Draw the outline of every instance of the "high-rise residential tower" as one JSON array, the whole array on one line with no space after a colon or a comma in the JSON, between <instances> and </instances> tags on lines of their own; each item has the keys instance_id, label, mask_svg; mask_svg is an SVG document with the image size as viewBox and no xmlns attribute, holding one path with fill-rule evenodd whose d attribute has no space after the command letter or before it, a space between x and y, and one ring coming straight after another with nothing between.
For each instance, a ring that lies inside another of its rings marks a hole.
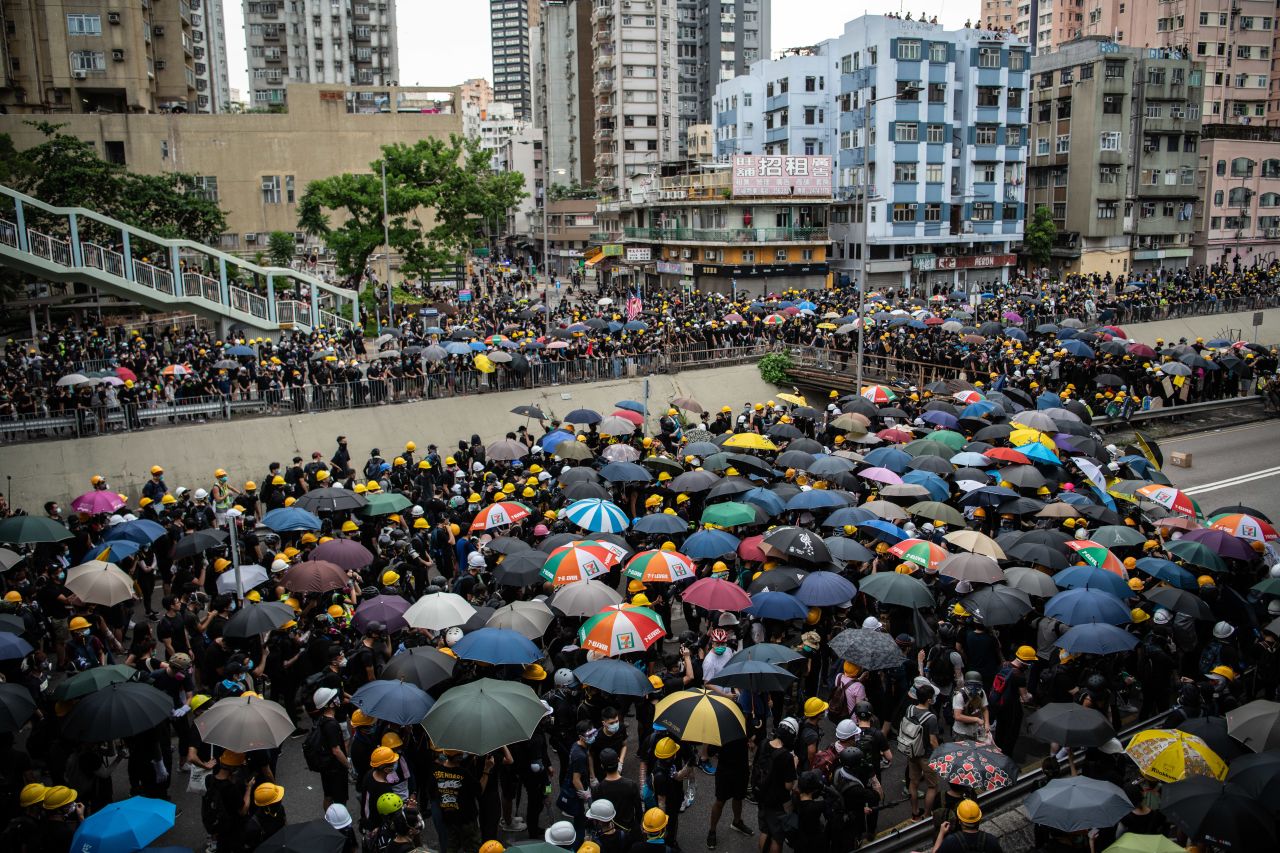
<instances>
[{"instance_id":1,"label":"high-rise residential tower","mask_svg":"<svg viewBox=\"0 0 1280 853\"><path fill-rule=\"evenodd\" d=\"M533 35L540 22L540 0L490 0L491 43L493 68L493 100L513 104L517 118L527 120L533 119L534 64L533 59Z\"/></svg>"}]
</instances>

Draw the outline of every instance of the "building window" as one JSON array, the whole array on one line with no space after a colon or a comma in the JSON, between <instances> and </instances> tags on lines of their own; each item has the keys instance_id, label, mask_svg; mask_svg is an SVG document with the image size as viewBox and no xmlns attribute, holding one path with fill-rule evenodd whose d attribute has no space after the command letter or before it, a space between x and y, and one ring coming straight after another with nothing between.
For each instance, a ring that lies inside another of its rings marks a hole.
<instances>
[{"instance_id":1,"label":"building window","mask_svg":"<svg viewBox=\"0 0 1280 853\"><path fill-rule=\"evenodd\" d=\"M1117 115L1122 113L1123 105L1123 100L1121 95L1105 95L1103 99L1103 113Z\"/></svg>"},{"instance_id":2,"label":"building window","mask_svg":"<svg viewBox=\"0 0 1280 853\"><path fill-rule=\"evenodd\" d=\"M975 144L980 145L993 145L997 144L997 127L994 125L983 125L981 124L976 126L975 133Z\"/></svg>"},{"instance_id":3,"label":"building window","mask_svg":"<svg viewBox=\"0 0 1280 853\"><path fill-rule=\"evenodd\" d=\"M1050 154L1050 143L1048 137L1037 139L1037 148L1036 152L1037 156L1044 156Z\"/></svg>"},{"instance_id":4,"label":"building window","mask_svg":"<svg viewBox=\"0 0 1280 853\"><path fill-rule=\"evenodd\" d=\"M1232 160L1231 165L1231 177L1253 177L1255 162L1248 158L1240 157Z\"/></svg>"},{"instance_id":5,"label":"building window","mask_svg":"<svg viewBox=\"0 0 1280 853\"><path fill-rule=\"evenodd\" d=\"M1071 117L1071 109L1072 103L1070 98L1063 98L1058 100L1057 104L1058 116L1059 119L1066 119Z\"/></svg>"},{"instance_id":6,"label":"building window","mask_svg":"<svg viewBox=\"0 0 1280 853\"><path fill-rule=\"evenodd\" d=\"M922 43L918 40L899 39L897 47L897 56L898 60L916 61L921 59L922 51Z\"/></svg>"},{"instance_id":7,"label":"building window","mask_svg":"<svg viewBox=\"0 0 1280 853\"><path fill-rule=\"evenodd\" d=\"M1140 207L1140 218L1151 218L1155 216L1156 206L1154 202L1148 202L1143 202Z\"/></svg>"},{"instance_id":8,"label":"building window","mask_svg":"<svg viewBox=\"0 0 1280 853\"><path fill-rule=\"evenodd\" d=\"M925 179L927 183L937 183L939 184L943 182L943 164L930 163L926 165L926 174Z\"/></svg>"},{"instance_id":9,"label":"building window","mask_svg":"<svg viewBox=\"0 0 1280 853\"><path fill-rule=\"evenodd\" d=\"M928 102L932 104L942 104L946 102L946 97L947 87L945 83L930 83L928 87Z\"/></svg>"},{"instance_id":10,"label":"building window","mask_svg":"<svg viewBox=\"0 0 1280 853\"><path fill-rule=\"evenodd\" d=\"M274 176L264 176L261 182L262 198L264 204L279 204L281 201L281 180L280 176L272 175Z\"/></svg>"},{"instance_id":11,"label":"building window","mask_svg":"<svg viewBox=\"0 0 1280 853\"><path fill-rule=\"evenodd\" d=\"M187 190L188 194L209 201L214 202L218 202L218 185L216 176L205 176L195 175L191 185Z\"/></svg>"},{"instance_id":12,"label":"building window","mask_svg":"<svg viewBox=\"0 0 1280 853\"><path fill-rule=\"evenodd\" d=\"M927 142L932 143L943 143L945 140L945 126L936 124L931 124L927 126Z\"/></svg>"},{"instance_id":13,"label":"building window","mask_svg":"<svg viewBox=\"0 0 1280 853\"><path fill-rule=\"evenodd\" d=\"M101 25L101 16L97 14L68 14L67 19L68 35L73 36L100 36L102 32Z\"/></svg>"},{"instance_id":14,"label":"building window","mask_svg":"<svg viewBox=\"0 0 1280 853\"><path fill-rule=\"evenodd\" d=\"M941 222L941 213L942 207L941 203L934 202L925 204L924 219L925 222Z\"/></svg>"},{"instance_id":15,"label":"building window","mask_svg":"<svg viewBox=\"0 0 1280 853\"><path fill-rule=\"evenodd\" d=\"M994 183L996 180L997 164L990 162L984 162L982 163L975 163L975 180L979 182L988 183Z\"/></svg>"},{"instance_id":16,"label":"building window","mask_svg":"<svg viewBox=\"0 0 1280 853\"><path fill-rule=\"evenodd\" d=\"M1121 62L1108 61L1105 65L1105 75L1106 79L1115 79L1124 77L1125 64Z\"/></svg>"},{"instance_id":17,"label":"building window","mask_svg":"<svg viewBox=\"0 0 1280 853\"><path fill-rule=\"evenodd\" d=\"M973 217L974 221L978 221L989 222L994 220L994 202L977 202L973 204Z\"/></svg>"},{"instance_id":18,"label":"building window","mask_svg":"<svg viewBox=\"0 0 1280 853\"><path fill-rule=\"evenodd\" d=\"M917 164L913 163L896 163L895 166L894 178L895 182L906 182L915 183L917 180Z\"/></svg>"},{"instance_id":19,"label":"building window","mask_svg":"<svg viewBox=\"0 0 1280 853\"><path fill-rule=\"evenodd\" d=\"M909 80L899 80L897 83L897 88L896 99L902 101L918 101L921 89L919 81Z\"/></svg>"},{"instance_id":20,"label":"building window","mask_svg":"<svg viewBox=\"0 0 1280 853\"><path fill-rule=\"evenodd\" d=\"M1054 202L1052 210L1052 215L1054 219L1063 220L1066 216L1066 202Z\"/></svg>"},{"instance_id":21,"label":"building window","mask_svg":"<svg viewBox=\"0 0 1280 853\"><path fill-rule=\"evenodd\" d=\"M1120 149L1122 135L1120 131L1105 131L1100 133L1100 150L1105 151L1119 151Z\"/></svg>"},{"instance_id":22,"label":"building window","mask_svg":"<svg viewBox=\"0 0 1280 853\"><path fill-rule=\"evenodd\" d=\"M915 222L917 205L913 203L895 203L893 206L893 222Z\"/></svg>"},{"instance_id":23,"label":"building window","mask_svg":"<svg viewBox=\"0 0 1280 853\"><path fill-rule=\"evenodd\" d=\"M292 174L285 176L285 199L287 204L294 204L296 200L295 193L295 178Z\"/></svg>"},{"instance_id":24,"label":"building window","mask_svg":"<svg viewBox=\"0 0 1280 853\"><path fill-rule=\"evenodd\" d=\"M1009 54L1009 71L1021 71L1026 69L1026 52L1021 50L1011 50Z\"/></svg>"},{"instance_id":25,"label":"building window","mask_svg":"<svg viewBox=\"0 0 1280 853\"><path fill-rule=\"evenodd\" d=\"M784 262L788 261L788 250L784 248L775 250L775 261L780 262Z\"/></svg>"},{"instance_id":26,"label":"building window","mask_svg":"<svg viewBox=\"0 0 1280 853\"><path fill-rule=\"evenodd\" d=\"M1099 201L1097 205L1096 214L1098 219L1109 219L1114 220L1117 215L1117 204L1113 201Z\"/></svg>"},{"instance_id":27,"label":"building window","mask_svg":"<svg viewBox=\"0 0 1280 853\"><path fill-rule=\"evenodd\" d=\"M106 68L104 51L73 51L70 55L70 63L72 71L102 71Z\"/></svg>"},{"instance_id":28,"label":"building window","mask_svg":"<svg viewBox=\"0 0 1280 853\"><path fill-rule=\"evenodd\" d=\"M805 261L812 261L814 258L814 250L807 248L801 250L801 259Z\"/></svg>"},{"instance_id":29,"label":"building window","mask_svg":"<svg viewBox=\"0 0 1280 853\"><path fill-rule=\"evenodd\" d=\"M1007 93L1006 98L1006 106L1010 109L1018 109L1022 107L1023 103L1023 96L1024 90L1020 88L1010 88Z\"/></svg>"},{"instance_id":30,"label":"building window","mask_svg":"<svg viewBox=\"0 0 1280 853\"><path fill-rule=\"evenodd\" d=\"M1079 66L1079 74L1081 81L1085 80L1092 79L1094 75L1094 63L1088 63Z\"/></svg>"},{"instance_id":31,"label":"building window","mask_svg":"<svg viewBox=\"0 0 1280 853\"><path fill-rule=\"evenodd\" d=\"M1115 184L1119 182L1120 167L1112 165L1104 165L1100 167L1099 182L1103 184Z\"/></svg>"},{"instance_id":32,"label":"building window","mask_svg":"<svg viewBox=\"0 0 1280 853\"><path fill-rule=\"evenodd\" d=\"M977 90L977 106L982 107L1000 107L1000 87L979 86Z\"/></svg>"},{"instance_id":33,"label":"building window","mask_svg":"<svg viewBox=\"0 0 1280 853\"><path fill-rule=\"evenodd\" d=\"M929 53L929 61L935 63L944 63L948 61L948 45L944 42L935 42L930 44Z\"/></svg>"},{"instance_id":34,"label":"building window","mask_svg":"<svg viewBox=\"0 0 1280 853\"><path fill-rule=\"evenodd\" d=\"M742 263L755 263L755 251L752 249L743 249L741 253Z\"/></svg>"},{"instance_id":35,"label":"building window","mask_svg":"<svg viewBox=\"0 0 1280 853\"><path fill-rule=\"evenodd\" d=\"M719 254L717 250L711 249L706 249L704 252L704 260L711 262L717 261L719 258Z\"/></svg>"},{"instance_id":36,"label":"building window","mask_svg":"<svg viewBox=\"0 0 1280 853\"><path fill-rule=\"evenodd\" d=\"M1060 154L1069 153L1070 145L1070 135L1068 134L1057 136L1056 141L1055 152Z\"/></svg>"},{"instance_id":37,"label":"building window","mask_svg":"<svg viewBox=\"0 0 1280 853\"><path fill-rule=\"evenodd\" d=\"M895 141L910 143L918 142L918 124L911 122L899 122L895 124Z\"/></svg>"},{"instance_id":38,"label":"building window","mask_svg":"<svg viewBox=\"0 0 1280 853\"><path fill-rule=\"evenodd\" d=\"M1001 63L1000 49L996 47L980 47L978 53L978 66L981 68L999 68Z\"/></svg>"}]
</instances>

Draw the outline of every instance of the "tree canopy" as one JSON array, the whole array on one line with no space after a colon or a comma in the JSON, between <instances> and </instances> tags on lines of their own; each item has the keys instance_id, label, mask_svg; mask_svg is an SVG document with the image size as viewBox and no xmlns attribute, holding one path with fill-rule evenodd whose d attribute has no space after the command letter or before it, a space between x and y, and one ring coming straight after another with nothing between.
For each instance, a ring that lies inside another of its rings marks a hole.
<instances>
[{"instance_id":1,"label":"tree canopy","mask_svg":"<svg viewBox=\"0 0 1280 853\"><path fill-rule=\"evenodd\" d=\"M272 264L279 267L289 267L295 255L295 241L293 233L282 231L272 231L268 238L268 256Z\"/></svg>"},{"instance_id":2,"label":"tree canopy","mask_svg":"<svg viewBox=\"0 0 1280 853\"><path fill-rule=\"evenodd\" d=\"M83 207L165 237L215 244L227 227L225 215L217 203L196 191L195 176L178 173L155 175L133 173L121 165L110 163L100 158L92 144L60 132L61 126L44 122L28 122L46 136L45 142L20 152L7 134L0 135L0 181L48 204L66 207Z\"/></svg>"},{"instance_id":3,"label":"tree canopy","mask_svg":"<svg viewBox=\"0 0 1280 853\"><path fill-rule=\"evenodd\" d=\"M382 169L386 167L387 227L391 249L401 256L403 273L420 276L458 262L470 248L480 243L482 224L489 218L500 216L526 196L521 173L493 173L489 157L477 140L451 135L447 141L438 138L424 139L410 145L399 143L382 146L382 158L370 164L370 173L337 175L308 183L299 202L299 229L322 238L334 253L339 274L354 278L363 273L369 258L383 243Z\"/></svg>"},{"instance_id":4,"label":"tree canopy","mask_svg":"<svg viewBox=\"0 0 1280 853\"><path fill-rule=\"evenodd\" d=\"M1023 241L1027 254L1037 267L1046 267L1051 259L1052 249L1057 237L1057 230L1051 211L1048 207L1041 205L1036 208L1031 221L1027 223Z\"/></svg>"}]
</instances>

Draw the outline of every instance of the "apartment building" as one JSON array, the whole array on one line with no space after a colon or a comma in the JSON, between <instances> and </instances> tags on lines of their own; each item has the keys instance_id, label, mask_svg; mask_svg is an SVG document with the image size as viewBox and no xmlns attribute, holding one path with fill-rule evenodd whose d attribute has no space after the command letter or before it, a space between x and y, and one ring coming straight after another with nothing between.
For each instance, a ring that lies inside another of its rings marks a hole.
<instances>
[{"instance_id":1,"label":"apartment building","mask_svg":"<svg viewBox=\"0 0 1280 853\"><path fill-rule=\"evenodd\" d=\"M1088 37L1050 53L1037 55L1032 62L1030 101L1030 145L1026 196L1028 212L1042 206L1050 209L1060 237L1052 255L1060 271L1118 275L1155 269L1185 267L1190 259L1195 231L1204 79L1204 65L1174 50L1121 47L1108 39Z\"/></svg>"},{"instance_id":2,"label":"apartment building","mask_svg":"<svg viewBox=\"0 0 1280 853\"><path fill-rule=\"evenodd\" d=\"M771 0L679 0L677 7L678 58L680 75L679 90L680 139L682 147L687 147L687 136L690 125L710 122L715 88L721 83L747 73L752 63L770 58L771 40Z\"/></svg>"},{"instance_id":3,"label":"apartment building","mask_svg":"<svg viewBox=\"0 0 1280 853\"><path fill-rule=\"evenodd\" d=\"M745 73L721 84L715 91L715 143L717 156L728 158L736 154L834 154L837 149L837 95L840 83L830 55L821 46L789 54L777 60L758 60Z\"/></svg>"},{"instance_id":4,"label":"apartment building","mask_svg":"<svg viewBox=\"0 0 1280 853\"><path fill-rule=\"evenodd\" d=\"M123 4L106 0L78 0L74 2L40 3L0 0L0 22L5 36L0 42L0 104L10 113L75 113L220 112L230 107L222 0L179 0L175 2Z\"/></svg>"},{"instance_id":5,"label":"apartment building","mask_svg":"<svg viewBox=\"0 0 1280 853\"><path fill-rule=\"evenodd\" d=\"M286 107L286 86L291 83L320 83L332 85L397 86L399 75L395 0L243 0L250 92L250 108L264 109Z\"/></svg>"},{"instance_id":6,"label":"apartment building","mask_svg":"<svg viewBox=\"0 0 1280 853\"><path fill-rule=\"evenodd\" d=\"M660 163L675 159L680 155L678 104L679 73L676 52L675 5L661 0L596 0L593 9L592 33L594 81L593 88L595 120L595 172L601 194L615 198L635 180L656 175Z\"/></svg>"},{"instance_id":7,"label":"apartment building","mask_svg":"<svg viewBox=\"0 0 1280 853\"><path fill-rule=\"evenodd\" d=\"M512 104L517 117L527 121L533 119L534 61L533 36L540 22L540 0L490 0L491 47L492 51L494 100Z\"/></svg>"},{"instance_id":8,"label":"apartment building","mask_svg":"<svg viewBox=\"0 0 1280 853\"><path fill-rule=\"evenodd\" d=\"M473 78L465 81L459 86L464 109L471 108L478 112L484 112L494 100L492 86L486 78Z\"/></svg>"},{"instance_id":9,"label":"apartment building","mask_svg":"<svg viewBox=\"0 0 1280 853\"><path fill-rule=\"evenodd\" d=\"M1033 54L1052 51L1084 34L1096 34L1099 29L1107 26L1106 20L1111 20L1124 5L1116 0L982 0L979 24L984 29L1010 32L1028 43ZM1104 21L1103 10L1110 16Z\"/></svg>"},{"instance_id":10,"label":"apartment building","mask_svg":"<svg viewBox=\"0 0 1280 853\"><path fill-rule=\"evenodd\" d=\"M536 35L537 51L534 97L535 124L546 131L549 169L558 176L557 183L593 184L595 172L595 122L593 89L592 6L590 0L542 0L539 25Z\"/></svg>"}]
</instances>

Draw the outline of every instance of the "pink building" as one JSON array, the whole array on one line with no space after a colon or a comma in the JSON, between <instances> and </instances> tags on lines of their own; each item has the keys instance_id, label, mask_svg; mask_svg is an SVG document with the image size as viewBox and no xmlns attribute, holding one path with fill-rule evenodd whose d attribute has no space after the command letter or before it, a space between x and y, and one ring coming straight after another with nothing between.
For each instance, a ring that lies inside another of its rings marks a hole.
<instances>
[{"instance_id":1,"label":"pink building","mask_svg":"<svg viewBox=\"0 0 1280 853\"><path fill-rule=\"evenodd\" d=\"M985 29L1010 30L1032 45L1033 53L1049 53L1084 34L1112 35L1108 32L1091 32L1084 29L1086 3L1109 5L1113 0L982 0L980 21Z\"/></svg>"},{"instance_id":2,"label":"pink building","mask_svg":"<svg viewBox=\"0 0 1280 853\"><path fill-rule=\"evenodd\" d=\"M1204 125L1200 148L1200 156L1203 193L1197 234L1193 243L1193 263L1240 262L1244 267L1280 258L1280 128L1232 124Z\"/></svg>"}]
</instances>

